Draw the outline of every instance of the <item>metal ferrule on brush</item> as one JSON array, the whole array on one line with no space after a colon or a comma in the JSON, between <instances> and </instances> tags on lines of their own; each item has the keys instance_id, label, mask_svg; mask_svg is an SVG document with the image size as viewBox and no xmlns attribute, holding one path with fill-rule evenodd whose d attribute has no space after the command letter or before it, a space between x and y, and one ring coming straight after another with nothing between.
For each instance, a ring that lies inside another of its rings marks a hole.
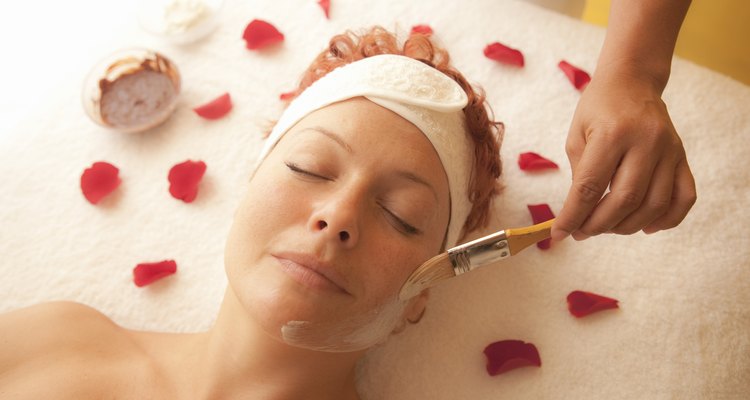
<instances>
[{"instance_id":1,"label":"metal ferrule on brush","mask_svg":"<svg viewBox=\"0 0 750 400\"><path fill-rule=\"evenodd\" d=\"M476 268L502 259L510 256L509 248L507 238L505 231L501 231L494 234L477 239L455 247L448 250L448 254L456 276Z\"/></svg>"}]
</instances>

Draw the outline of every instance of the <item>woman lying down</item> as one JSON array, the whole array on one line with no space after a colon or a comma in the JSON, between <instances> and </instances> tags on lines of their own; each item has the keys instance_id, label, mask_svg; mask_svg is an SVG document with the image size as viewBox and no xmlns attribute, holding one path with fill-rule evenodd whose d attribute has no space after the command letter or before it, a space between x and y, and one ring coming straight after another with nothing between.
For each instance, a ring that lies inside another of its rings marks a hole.
<instances>
[{"instance_id":1,"label":"woman lying down","mask_svg":"<svg viewBox=\"0 0 750 400\"><path fill-rule=\"evenodd\" d=\"M179 334L135 331L120 327L98 311L76 303L47 303L0 315L0 397L16 399L359 399L355 383L355 365L369 349L422 318L429 293L425 292L407 301L398 301L399 289L416 266L457 243L464 234L485 225L500 172L499 149L500 126L492 121L483 96L473 90L462 75L450 66L448 54L421 35L412 35L401 46L393 35L377 27L361 35L337 35L304 73L296 96L275 125L262 151L245 196L237 209L225 249L225 268L229 283L214 326L204 333Z\"/></svg>"}]
</instances>

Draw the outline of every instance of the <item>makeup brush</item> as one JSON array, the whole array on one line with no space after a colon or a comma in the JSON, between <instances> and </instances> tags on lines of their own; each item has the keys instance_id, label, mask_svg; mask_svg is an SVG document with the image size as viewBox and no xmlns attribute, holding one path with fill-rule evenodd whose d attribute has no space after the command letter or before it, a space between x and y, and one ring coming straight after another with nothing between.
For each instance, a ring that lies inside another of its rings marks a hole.
<instances>
[{"instance_id":1,"label":"makeup brush","mask_svg":"<svg viewBox=\"0 0 750 400\"><path fill-rule=\"evenodd\" d=\"M411 298L423 290L434 285L443 280L454 277L479 267L514 255L531 245L550 237L550 229L555 218L529 227L506 229L452 248L428 260L415 270L408 278L402 287L399 296L402 301Z\"/></svg>"}]
</instances>

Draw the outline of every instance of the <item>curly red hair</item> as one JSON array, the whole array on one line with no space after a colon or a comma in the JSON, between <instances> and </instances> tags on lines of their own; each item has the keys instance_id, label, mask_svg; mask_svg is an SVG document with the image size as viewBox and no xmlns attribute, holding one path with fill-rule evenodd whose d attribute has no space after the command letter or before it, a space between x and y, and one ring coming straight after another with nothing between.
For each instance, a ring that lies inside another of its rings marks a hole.
<instances>
[{"instance_id":1,"label":"curly red hair","mask_svg":"<svg viewBox=\"0 0 750 400\"><path fill-rule=\"evenodd\" d=\"M503 123L493 121L492 113L483 91L472 87L461 73L451 66L448 52L431 41L428 35L413 32L401 46L396 36L383 28L376 26L361 34L350 31L334 36L330 41L327 49L319 54L304 73L296 90L289 94L288 100L292 99L316 81L338 67L368 57L381 54L397 54L417 59L440 71L454 80L461 86L468 96L468 105L463 109L469 136L474 144L475 152L473 173L470 179L470 189L469 193L472 208L463 227L462 237L474 230L485 227L488 222L492 200L499 192L498 180L502 171L499 150L504 130Z\"/></svg>"}]
</instances>

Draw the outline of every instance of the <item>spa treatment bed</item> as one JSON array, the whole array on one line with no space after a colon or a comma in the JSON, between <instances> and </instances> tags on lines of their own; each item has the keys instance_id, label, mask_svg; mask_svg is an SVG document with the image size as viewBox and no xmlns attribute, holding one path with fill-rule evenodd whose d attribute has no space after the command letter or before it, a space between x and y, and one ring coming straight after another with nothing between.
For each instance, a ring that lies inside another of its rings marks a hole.
<instances>
[{"instance_id":1,"label":"spa treatment bed","mask_svg":"<svg viewBox=\"0 0 750 400\"><path fill-rule=\"evenodd\" d=\"M523 2L482 0L466 2L332 0L328 19L316 1L228 0L217 17L218 27L206 37L191 43L174 43L141 29L134 10L110 31L102 32L68 80L45 93L44 104L0 140L0 222L0 312L52 300L74 300L96 308L127 328L176 332L201 331L211 326L224 292L223 249L232 218L267 132L284 108L279 96L295 87L302 71L335 33L380 25L405 37L414 25L427 24L467 78L486 92L497 119L506 125L502 150L504 191L494 205L495 214L486 233L533 223L526 205L546 203L557 214L572 180L563 144L580 93L557 66L562 59L593 74L605 30ZM543 251L533 246L516 256L434 287L424 318L370 353L360 368L359 386L363 399L515 399L750 399L750 246L746 226L750 225L750 87L677 57L664 97L696 180L699 200L679 227L651 235L603 235L580 242L568 239ZM161 125L141 133L118 132L94 123L85 113L80 96L90 68L110 53L128 47L146 47L166 56L178 67L182 83L173 115ZM501 340L521 340L537 346L542 366L520 368L492 377L486 370L485 346ZM81 192L81 174L99 160L119 168L120 186L94 206ZM188 203L170 196L168 174L173 166L188 160L204 162L207 167L194 201ZM576 319L568 310L566 296L577 289L618 299L619 307ZM270 22L285 36L283 42L258 50L248 50L242 32L254 18ZM135 265L174 259L178 272L140 288L133 283ZM524 68L493 62L483 55L484 47L498 41L524 53ZM234 108L220 119L204 119L192 109L228 92ZM561 168L537 172L521 171L516 160L523 152L535 152L557 163Z\"/></svg>"}]
</instances>

